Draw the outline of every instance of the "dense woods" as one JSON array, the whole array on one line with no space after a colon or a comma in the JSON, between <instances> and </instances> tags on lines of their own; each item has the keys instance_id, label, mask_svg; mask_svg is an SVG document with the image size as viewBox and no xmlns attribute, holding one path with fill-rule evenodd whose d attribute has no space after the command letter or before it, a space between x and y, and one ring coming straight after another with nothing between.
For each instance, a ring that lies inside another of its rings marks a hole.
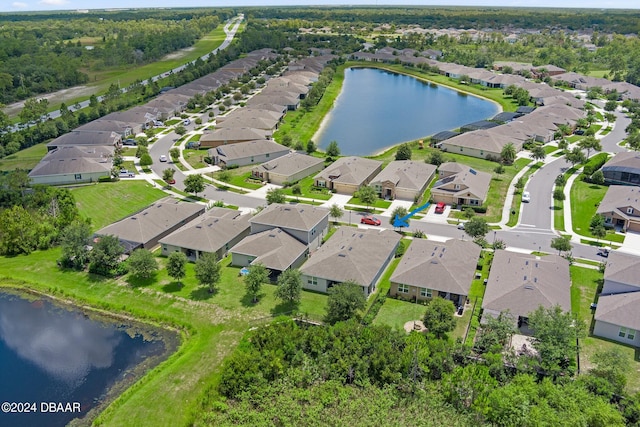
<instances>
[{"instance_id":1,"label":"dense woods","mask_svg":"<svg viewBox=\"0 0 640 427\"><path fill-rule=\"evenodd\" d=\"M188 12L176 12L148 10L144 13L108 12L79 14L75 13L51 14L0 15L0 22L5 21L0 28L0 103L6 104L32 96L84 83L89 80L89 73L116 67L140 65L154 61L169 53L192 45L205 34L211 31L232 15L231 10L196 10Z\"/></svg>"}]
</instances>

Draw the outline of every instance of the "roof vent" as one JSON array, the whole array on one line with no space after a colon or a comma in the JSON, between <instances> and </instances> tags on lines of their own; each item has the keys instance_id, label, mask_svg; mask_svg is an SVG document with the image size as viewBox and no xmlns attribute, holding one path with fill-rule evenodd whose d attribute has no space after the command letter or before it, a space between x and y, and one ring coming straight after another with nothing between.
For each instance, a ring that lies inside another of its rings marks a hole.
<instances>
[{"instance_id":1,"label":"roof vent","mask_svg":"<svg viewBox=\"0 0 640 427\"><path fill-rule=\"evenodd\" d=\"M523 287L526 289L529 290L534 290L534 287L530 285L527 285Z\"/></svg>"},{"instance_id":2,"label":"roof vent","mask_svg":"<svg viewBox=\"0 0 640 427\"><path fill-rule=\"evenodd\" d=\"M200 225L196 225L196 228L200 229L203 227Z\"/></svg>"},{"instance_id":3,"label":"roof vent","mask_svg":"<svg viewBox=\"0 0 640 427\"><path fill-rule=\"evenodd\" d=\"M345 258L346 256L347 255L342 253L337 255L340 257L341 257Z\"/></svg>"}]
</instances>

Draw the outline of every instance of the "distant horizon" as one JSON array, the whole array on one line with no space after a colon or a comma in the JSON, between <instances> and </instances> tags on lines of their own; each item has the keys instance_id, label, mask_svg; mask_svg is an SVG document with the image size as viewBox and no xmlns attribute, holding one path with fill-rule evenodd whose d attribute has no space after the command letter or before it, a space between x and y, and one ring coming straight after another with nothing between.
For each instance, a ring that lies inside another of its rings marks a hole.
<instances>
[{"instance_id":1,"label":"distant horizon","mask_svg":"<svg viewBox=\"0 0 640 427\"><path fill-rule=\"evenodd\" d=\"M188 0L178 6L173 1L165 0L139 0L135 2L120 0L98 0L90 2L83 0L16 0L0 5L0 13L44 12L49 11L54 12L86 10L157 9L196 8L257 7L302 6L306 7L321 6L376 6L380 7L391 6L437 6L527 8L578 9L595 9L599 10L612 9L640 10L639 7L632 8L626 0L530 0L524 7L521 0L450 0L443 4L446 0L353 0L349 1L339 0L224 0L214 5L208 0Z\"/></svg>"}]
</instances>

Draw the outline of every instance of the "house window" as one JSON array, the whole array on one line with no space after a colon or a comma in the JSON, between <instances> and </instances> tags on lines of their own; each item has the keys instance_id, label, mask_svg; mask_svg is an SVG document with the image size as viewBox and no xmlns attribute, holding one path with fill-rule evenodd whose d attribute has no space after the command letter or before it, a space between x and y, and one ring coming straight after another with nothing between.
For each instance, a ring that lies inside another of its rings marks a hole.
<instances>
[{"instance_id":1,"label":"house window","mask_svg":"<svg viewBox=\"0 0 640 427\"><path fill-rule=\"evenodd\" d=\"M481 157L482 156L484 156L484 153L482 149L480 152Z\"/></svg>"},{"instance_id":2,"label":"house window","mask_svg":"<svg viewBox=\"0 0 640 427\"><path fill-rule=\"evenodd\" d=\"M269 158L270 156L270 154L268 153L266 153L266 158Z\"/></svg>"},{"instance_id":3,"label":"house window","mask_svg":"<svg viewBox=\"0 0 640 427\"><path fill-rule=\"evenodd\" d=\"M622 338L626 338L630 340L634 340L636 331L632 329L623 327L621 327L618 335Z\"/></svg>"},{"instance_id":4,"label":"house window","mask_svg":"<svg viewBox=\"0 0 640 427\"><path fill-rule=\"evenodd\" d=\"M469 201L468 201L470 205L478 206L480 204L479 201L480 200L474 199L469 199Z\"/></svg>"},{"instance_id":5,"label":"house window","mask_svg":"<svg viewBox=\"0 0 640 427\"><path fill-rule=\"evenodd\" d=\"M74 176L75 180L81 180L82 178L81 174L75 174Z\"/></svg>"},{"instance_id":6,"label":"house window","mask_svg":"<svg viewBox=\"0 0 640 427\"><path fill-rule=\"evenodd\" d=\"M250 160L252 162L254 162L254 157L252 156Z\"/></svg>"},{"instance_id":7,"label":"house window","mask_svg":"<svg viewBox=\"0 0 640 427\"><path fill-rule=\"evenodd\" d=\"M463 152L463 147L460 147L460 152Z\"/></svg>"},{"instance_id":8,"label":"house window","mask_svg":"<svg viewBox=\"0 0 640 427\"><path fill-rule=\"evenodd\" d=\"M307 279L307 282L309 285L316 286L318 285L318 281L317 277L314 277L312 276Z\"/></svg>"},{"instance_id":9,"label":"house window","mask_svg":"<svg viewBox=\"0 0 640 427\"><path fill-rule=\"evenodd\" d=\"M454 190L458 190L460 189L460 185L458 184L454 184Z\"/></svg>"},{"instance_id":10,"label":"house window","mask_svg":"<svg viewBox=\"0 0 640 427\"><path fill-rule=\"evenodd\" d=\"M636 339L635 338L635 335L636 331L632 329L628 329L627 335L627 339L632 340Z\"/></svg>"},{"instance_id":11,"label":"house window","mask_svg":"<svg viewBox=\"0 0 640 427\"><path fill-rule=\"evenodd\" d=\"M420 291L420 296L423 297L428 298L432 298L432 291L433 290L429 289L422 288Z\"/></svg>"},{"instance_id":12,"label":"house window","mask_svg":"<svg viewBox=\"0 0 640 427\"><path fill-rule=\"evenodd\" d=\"M627 210L627 214L633 214L634 209L632 207L628 207Z\"/></svg>"},{"instance_id":13,"label":"house window","mask_svg":"<svg viewBox=\"0 0 640 427\"><path fill-rule=\"evenodd\" d=\"M398 292L403 293L408 293L409 291L409 286L405 284L399 284L398 287Z\"/></svg>"},{"instance_id":14,"label":"house window","mask_svg":"<svg viewBox=\"0 0 640 427\"><path fill-rule=\"evenodd\" d=\"M320 180L316 182L318 187L324 187L322 188L326 187L326 182L324 180Z\"/></svg>"}]
</instances>

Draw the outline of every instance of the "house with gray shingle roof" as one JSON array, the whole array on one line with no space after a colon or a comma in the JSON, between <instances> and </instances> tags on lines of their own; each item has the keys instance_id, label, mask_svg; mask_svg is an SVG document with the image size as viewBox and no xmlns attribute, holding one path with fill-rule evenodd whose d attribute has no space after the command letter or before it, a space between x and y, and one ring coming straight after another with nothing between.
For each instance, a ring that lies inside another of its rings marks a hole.
<instances>
[{"instance_id":1,"label":"house with gray shingle roof","mask_svg":"<svg viewBox=\"0 0 640 427\"><path fill-rule=\"evenodd\" d=\"M382 162L355 156L346 157L340 158L326 168L313 178L315 186L329 189L338 193L349 194L355 193L361 186L368 185L375 176L379 173L382 168Z\"/></svg>"},{"instance_id":2,"label":"house with gray shingle roof","mask_svg":"<svg viewBox=\"0 0 640 427\"><path fill-rule=\"evenodd\" d=\"M113 164L114 146L61 146L49 152L28 174L32 184L59 185L90 182L97 182L102 177L110 177Z\"/></svg>"},{"instance_id":3,"label":"house with gray shingle roof","mask_svg":"<svg viewBox=\"0 0 640 427\"><path fill-rule=\"evenodd\" d=\"M205 213L205 206L199 204L180 201L171 197L166 197L155 202L146 208L117 222L111 224L97 231L94 235L113 235L118 237L128 253L139 248L152 249L159 244L159 240L201 215Z\"/></svg>"},{"instance_id":4,"label":"house with gray shingle roof","mask_svg":"<svg viewBox=\"0 0 640 427\"><path fill-rule=\"evenodd\" d=\"M303 204L279 204L275 203L268 206L250 219L251 227L251 234L255 234L267 230L279 228L291 235L312 249L321 245L322 239L326 234L328 230L328 226L329 210L325 208Z\"/></svg>"},{"instance_id":5,"label":"house with gray shingle roof","mask_svg":"<svg viewBox=\"0 0 640 427\"><path fill-rule=\"evenodd\" d=\"M226 208L214 207L201 216L192 221L165 237L159 240L163 255L168 256L173 252L183 252L189 260L196 261L205 253L215 253L219 260L225 257L230 249L245 237L249 235L250 227L249 221L250 215L244 215L239 211Z\"/></svg>"},{"instance_id":6,"label":"house with gray shingle roof","mask_svg":"<svg viewBox=\"0 0 640 427\"><path fill-rule=\"evenodd\" d=\"M361 286L366 297L375 291L378 281L393 258L402 236L393 231L385 229L358 229L351 227L343 226L338 228L328 241L310 256L300 270L304 288L325 293L333 286L348 281L353 281Z\"/></svg>"},{"instance_id":7,"label":"house with gray shingle roof","mask_svg":"<svg viewBox=\"0 0 640 427\"><path fill-rule=\"evenodd\" d=\"M457 307L465 304L475 272L481 248L472 241L450 240L444 243L414 238L391 277L390 295L409 299L428 300L437 296L451 300Z\"/></svg>"},{"instance_id":8,"label":"house with gray shingle roof","mask_svg":"<svg viewBox=\"0 0 640 427\"><path fill-rule=\"evenodd\" d=\"M271 281L275 281L282 272L290 268L299 268L304 262L309 252L308 246L281 229L279 227L249 235L231 249L232 265L244 267L256 264L261 264L271 271L270 275Z\"/></svg>"},{"instance_id":9,"label":"house with gray shingle roof","mask_svg":"<svg viewBox=\"0 0 640 427\"><path fill-rule=\"evenodd\" d=\"M603 165L602 170L607 184L628 185L640 186L640 154L636 152L622 152L617 154Z\"/></svg>"},{"instance_id":10,"label":"house with gray shingle roof","mask_svg":"<svg viewBox=\"0 0 640 427\"><path fill-rule=\"evenodd\" d=\"M604 282L602 290L597 301L597 306L594 318L594 324L593 335L602 337L637 347L640 346L640 337L638 333L640 329L640 312L637 307L640 302L640 257L614 251L610 251L606 264L604 275Z\"/></svg>"},{"instance_id":11,"label":"house with gray shingle roof","mask_svg":"<svg viewBox=\"0 0 640 427\"><path fill-rule=\"evenodd\" d=\"M223 145L229 145L243 142L268 139L271 139L272 132L267 130L246 127L230 128L221 127L216 129L213 131L205 131L200 139L201 148L214 148Z\"/></svg>"},{"instance_id":12,"label":"house with gray shingle roof","mask_svg":"<svg viewBox=\"0 0 640 427\"><path fill-rule=\"evenodd\" d=\"M416 200L421 197L434 177L436 170L436 166L422 162L407 160L401 161L392 161L378 174L372 179L371 184L376 191L379 197L386 199Z\"/></svg>"},{"instance_id":13,"label":"house with gray shingle roof","mask_svg":"<svg viewBox=\"0 0 640 427\"><path fill-rule=\"evenodd\" d=\"M443 151L485 159L489 157L499 158L501 152L505 145L510 143L513 144L517 152L522 149L522 141L507 135L502 135L492 130L500 128L498 127L488 130L480 130L469 132L447 139L440 144Z\"/></svg>"},{"instance_id":14,"label":"house with gray shingle roof","mask_svg":"<svg viewBox=\"0 0 640 427\"><path fill-rule=\"evenodd\" d=\"M528 325L528 315L541 306L548 309L558 305L566 312L571 312L571 297L570 293L571 283L569 268L569 263L566 259L554 254L541 257L502 250L496 250L482 303L483 315L496 317L502 312L508 311L517 319L519 327Z\"/></svg>"},{"instance_id":15,"label":"house with gray shingle roof","mask_svg":"<svg viewBox=\"0 0 640 427\"><path fill-rule=\"evenodd\" d=\"M252 177L264 181L281 185L298 181L314 173L321 171L324 167L324 159L319 158L296 152L292 152L285 155L256 166L252 170Z\"/></svg>"},{"instance_id":16,"label":"house with gray shingle roof","mask_svg":"<svg viewBox=\"0 0 640 427\"><path fill-rule=\"evenodd\" d=\"M605 219L605 225L621 229L624 231L640 231L640 188L635 186L617 185L611 185L607 190L605 196L597 208L596 213L603 215Z\"/></svg>"},{"instance_id":17,"label":"house with gray shingle roof","mask_svg":"<svg viewBox=\"0 0 640 427\"><path fill-rule=\"evenodd\" d=\"M486 200L492 178L491 174L475 170L465 165L454 162L448 162L440 165L439 170L440 175L439 179L433 186L431 190L431 196L436 203L441 202L451 205L468 205L479 206L483 204Z\"/></svg>"},{"instance_id":18,"label":"house with gray shingle roof","mask_svg":"<svg viewBox=\"0 0 640 427\"><path fill-rule=\"evenodd\" d=\"M122 136L118 132L110 131L92 131L74 130L58 137L47 143L47 150L51 151L57 148L65 146L81 146L85 147L90 146L94 146L117 147L121 145L122 141Z\"/></svg>"},{"instance_id":19,"label":"house with gray shingle roof","mask_svg":"<svg viewBox=\"0 0 640 427\"><path fill-rule=\"evenodd\" d=\"M208 150L208 156L213 160L213 164L223 167L228 167L234 165L242 166L261 163L276 159L289 153L290 149L271 140L255 140L226 145L222 145Z\"/></svg>"}]
</instances>

